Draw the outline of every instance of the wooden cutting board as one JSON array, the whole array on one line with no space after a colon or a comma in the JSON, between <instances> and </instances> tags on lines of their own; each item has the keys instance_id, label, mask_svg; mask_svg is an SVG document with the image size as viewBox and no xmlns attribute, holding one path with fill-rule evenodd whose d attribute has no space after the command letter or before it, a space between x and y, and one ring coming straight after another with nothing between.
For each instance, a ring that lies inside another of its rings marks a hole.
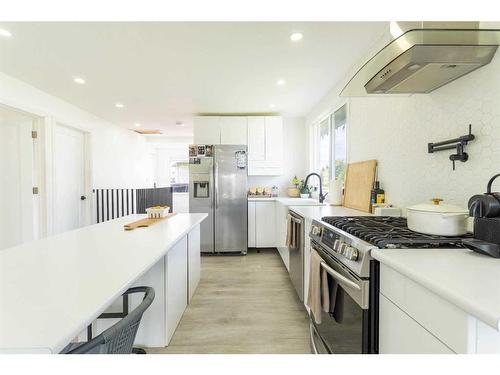
<instances>
[{"instance_id":1,"label":"wooden cutting board","mask_svg":"<svg viewBox=\"0 0 500 375\"><path fill-rule=\"evenodd\" d=\"M133 230L137 228L148 227L158 222L169 218L176 215L176 213L170 213L165 216L166 217L158 218L146 218L127 224L124 225L124 230L129 231L129 230Z\"/></svg>"},{"instance_id":2,"label":"wooden cutting board","mask_svg":"<svg viewBox=\"0 0 500 375\"><path fill-rule=\"evenodd\" d=\"M369 160L367 161L348 163L344 188L344 197L343 206L354 209L370 213L370 197L376 176L377 160Z\"/></svg>"}]
</instances>

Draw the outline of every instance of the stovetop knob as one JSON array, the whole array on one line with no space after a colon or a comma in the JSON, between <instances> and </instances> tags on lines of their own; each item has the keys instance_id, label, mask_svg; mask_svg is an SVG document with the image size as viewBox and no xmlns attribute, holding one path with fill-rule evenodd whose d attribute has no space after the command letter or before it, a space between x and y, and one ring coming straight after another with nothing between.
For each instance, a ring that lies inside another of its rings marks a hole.
<instances>
[{"instance_id":1,"label":"stovetop knob","mask_svg":"<svg viewBox=\"0 0 500 375\"><path fill-rule=\"evenodd\" d=\"M359 253L357 249L353 247L349 246L346 250L344 256L348 259L354 261L355 261L358 259Z\"/></svg>"}]
</instances>

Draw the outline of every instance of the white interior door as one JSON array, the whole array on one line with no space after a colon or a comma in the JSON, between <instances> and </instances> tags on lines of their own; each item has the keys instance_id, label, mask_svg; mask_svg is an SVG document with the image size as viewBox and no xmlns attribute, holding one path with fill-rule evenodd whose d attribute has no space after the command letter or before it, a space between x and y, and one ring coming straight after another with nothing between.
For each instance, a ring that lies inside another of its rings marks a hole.
<instances>
[{"instance_id":1,"label":"white interior door","mask_svg":"<svg viewBox=\"0 0 500 375\"><path fill-rule=\"evenodd\" d=\"M34 231L35 223L33 197L33 141L31 133L33 128L33 118L21 113L4 107L0 107L0 236L0 249L10 247L34 239Z\"/></svg>"},{"instance_id":2,"label":"white interior door","mask_svg":"<svg viewBox=\"0 0 500 375\"><path fill-rule=\"evenodd\" d=\"M60 233L78 228L85 224L85 216L87 201L80 198L86 196L85 177L85 140L84 133L76 129L59 124L55 124L53 132L53 228L54 234Z\"/></svg>"}]
</instances>

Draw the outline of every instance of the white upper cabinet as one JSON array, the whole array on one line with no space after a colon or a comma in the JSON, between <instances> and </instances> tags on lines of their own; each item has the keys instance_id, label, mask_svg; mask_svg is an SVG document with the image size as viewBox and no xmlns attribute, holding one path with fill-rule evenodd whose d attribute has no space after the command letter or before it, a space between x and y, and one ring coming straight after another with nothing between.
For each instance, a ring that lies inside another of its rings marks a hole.
<instances>
[{"instance_id":1,"label":"white upper cabinet","mask_svg":"<svg viewBox=\"0 0 500 375\"><path fill-rule=\"evenodd\" d=\"M266 145L265 140L266 136L265 117L248 117L248 160L253 161L257 160L260 161L264 161L266 154Z\"/></svg>"},{"instance_id":2,"label":"white upper cabinet","mask_svg":"<svg viewBox=\"0 0 500 375\"><path fill-rule=\"evenodd\" d=\"M283 122L281 116L200 116L194 118L194 144L207 144L248 145L248 175L275 176L282 174L283 146Z\"/></svg>"},{"instance_id":3,"label":"white upper cabinet","mask_svg":"<svg viewBox=\"0 0 500 375\"><path fill-rule=\"evenodd\" d=\"M283 127L282 118L277 116L270 116L265 118L265 135L266 143L265 147L266 153L266 161L277 161L281 162L283 158Z\"/></svg>"},{"instance_id":4,"label":"white upper cabinet","mask_svg":"<svg viewBox=\"0 0 500 375\"><path fill-rule=\"evenodd\" d=\"M267 116L263 117L249 117L248 122L248 175L280 175L282 172L283 146L283 129L282 118L278 116Z\"/></svg>"},{"instance_id":5,"label":"white upper cabinet","mask_svg":"<svg viewBox=\"0 0 500 375\"><path fill-rule=\"evenodd\" d=\"M247 145L247 117L239 116L224 116L220 118L220 144L233 145Z\"/></svg>"},{"instance_id":6,"label":"white upper cabinet","mask_svg":"<svg viewBox=\"0 0 500 375\"><path fill-rule=\"evenodd\" d=\"M200 116L194 118L193 127L194 137L194 144L220 144L221 140L220 117L216 116Z\"/></svg>"}]
</instances>

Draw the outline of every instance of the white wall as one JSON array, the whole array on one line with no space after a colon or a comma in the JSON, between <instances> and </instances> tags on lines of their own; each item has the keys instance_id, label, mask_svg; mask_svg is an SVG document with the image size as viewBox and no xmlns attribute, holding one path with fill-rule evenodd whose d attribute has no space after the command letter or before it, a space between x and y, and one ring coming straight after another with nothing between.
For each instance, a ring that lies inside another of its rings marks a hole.
<instances>
[{"instance_id":1,"label":"white wall","mask_svg":"<svg viewBox=\"0 0 500 375\"><path fill-rule=\"evenodd\" d=\"M474 194L484 192L489 177L496 173L500 173L500 119L500 54L498 53L490 64L429 94L417 94L406 97L396 97L378 96L353 98L349 99L348 133L348 156L350 162L369 159L377 159L379 163L379 177L388 202L403 207L428 200L434 197L440 197L451 203L466 207L469 197ZM469 122L476 137L466 148L471 160L465 163L457 163L456 171L452 171L452 165L448 158L452 151L445 151L434 154L427 154L427 143L458 137L467 133ZM308 126L326 109L333 107L339 103L338 86L308 114ZM499 182L495 190L500 190Z\"/></svg>"},{"instance_id":2,"label":"white wall","mask_svg":"<svg viewBox=\"0 0 500 375\"><path fill-rule=\"evenodd\" d=\"M285 197L287 187L291 186L292 179L296 175L300 178L304 178L308 172L307 163L307 155L304 143L306 136L305 118L283 118L283 148L284 152L283 171L282 175L278 176L248 176L248 187L271 187L276 184L280 189L278 194Z\"/></svg>"},{"instance_id":3,"label":"white wall","mask_svg":"<svg viewBox=\"0 0 500 375\"><path fill-rule=\"evenodd\" d=\"M144 137L112 124L62 100L12 77L0 72L0 103L40 116L47 117L50 121L57 122L89 132L92 152L91 156L93 188L137 187L152 186L153 178L153 162L150 155L150 149Z\"/></svg>"}]
</instances>

